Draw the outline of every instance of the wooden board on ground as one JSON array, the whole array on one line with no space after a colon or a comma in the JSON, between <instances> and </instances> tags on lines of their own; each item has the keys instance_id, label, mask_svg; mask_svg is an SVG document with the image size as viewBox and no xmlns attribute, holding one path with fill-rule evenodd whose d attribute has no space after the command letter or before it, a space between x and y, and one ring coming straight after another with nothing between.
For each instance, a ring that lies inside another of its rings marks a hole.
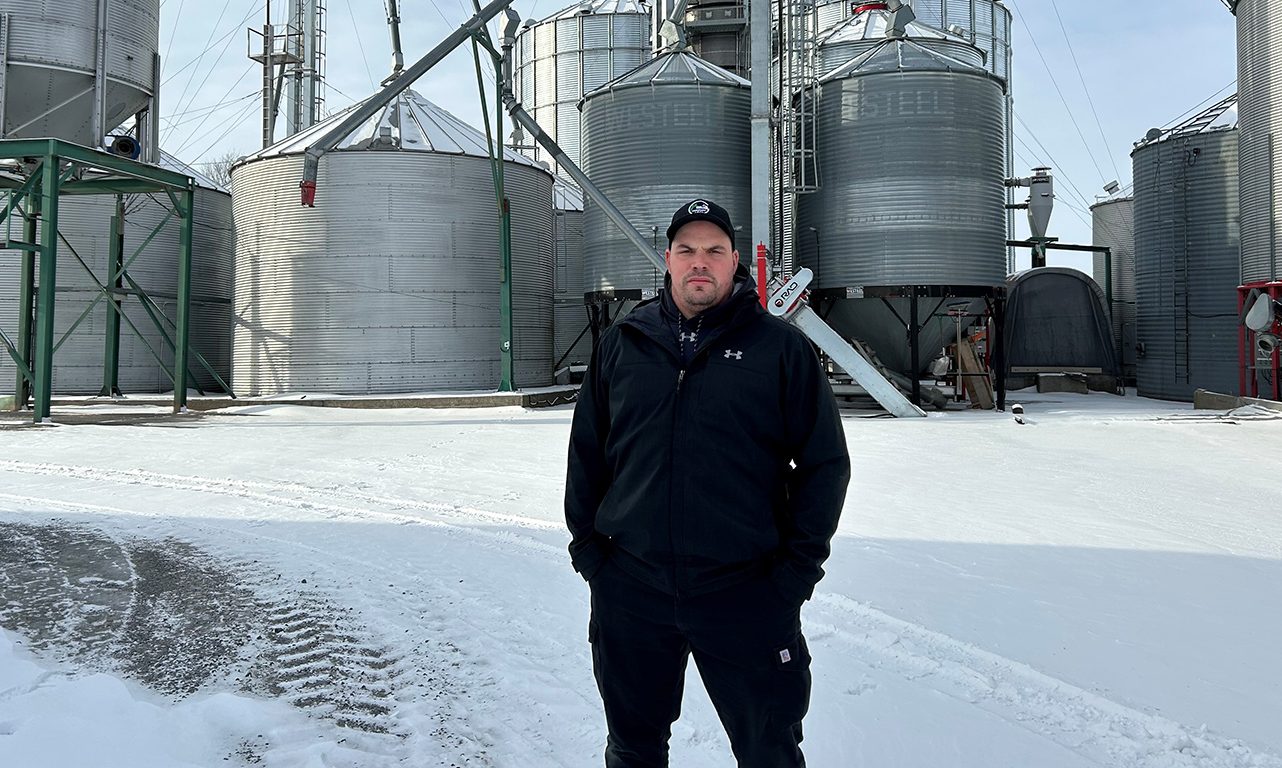
<instances>
[{"instance_id":1,"label":"wooden board on ground","mask_svg":"<svg viewBox=\"0 0 1282 768\"><path fill-rule=\"evenodd\" d=\"M992 383L990 377L978 358L974 345L968 340L963 340L958 347L958 356L962 380L968 397L974 407L990 410L994 408L994 397Z\"/></svg>"}]
</instances>

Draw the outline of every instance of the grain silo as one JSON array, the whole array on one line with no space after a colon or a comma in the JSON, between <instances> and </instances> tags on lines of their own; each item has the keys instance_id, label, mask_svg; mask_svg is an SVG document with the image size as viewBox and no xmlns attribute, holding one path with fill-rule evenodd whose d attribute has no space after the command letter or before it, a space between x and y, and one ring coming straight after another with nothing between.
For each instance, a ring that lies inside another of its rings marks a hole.
<instances>
[{"instance_id":1,"label":"grain silo","mask_svg":"<svg viewBox=\"0 0 1282 768\"><path fill-rule=\"evenodd\" d=\"M583 299L583 194L578 188L558 177L554 183L553 220L554 266L554 327L553 363L561 362L559 367L586 362L591 355L592 335L584 332L588 325L588 317Z\"/></svg>"},{"instance_id":2,"label":"grain silo","mask_svg":"<svg viewBox=\"0 0 1282 768\"><path fill-rule=\"evenodd\" d=\"M815 77L822 77L843 64L875 47L884 40L891 25L890 13L876 4L872 4L821 34L816 38ZM931 48L980 68L986 65L984 53L963 38L928 26L920 22L911 22L904 26L906 36L916 39L932 39Z\"/></svg>"},{"instance_id":3,"label":"grain silo","mask_svg":"<svg viewBox=\"0 0 1282 768\"><path fill-rule=\"evenodd\" d=\"M61 339L79 323L53 355L52 392L65 395L97 395L104 388L104 351L109 313L98 286L108 282L111 219L118 212L115 195L63 196L59 204L59 231L66 241L60 243L54 339ZM196 179L192 245L190 347L201 354L225 382L229 377L231 273L232 261L231 199L228 192L166 153L161 153L161 167ZM172 340L174 333L181 227L168 196L161 193L123 195L123 254L128 262L138 248L142 249L127 267L128 274L156 303L151 309ZM126 281L119 343L117 384L124 394L172 391L173 351L142 302L135 287ZM0 327L14 327L18 311L18 251L0 250ZM219 389L213 376L191 356L189 384L204 389ZM12 393L16 375L8 354L0 356L0 392ZM77 261L77 256L94 273L92 278Z\"/></svg>"},{"instance_id":4,"label":"grain silo","mask_svg":"<svg viewBox=\"0 0 1282 768\"><path fill-rule=\"evenodd\" d=\"M236 239L233 357L233 389L248 395L301 391L359 394L454 390L493 390L500 380L499 220L485 135L410 90L405 92L320 158L315 209L297 205L305 149L343 120L354 106L242 161L233 168L232 184ZM552 175L523 154L504 152L505 191L511 205L514 362L517 386L545 386L552 381Z\"/></svg>"},{"instance_id":5,"label":"grain silo","mask_svg":"<svg viewBox=\"0 0 1282 768\"><path fill-rule=\"evenodd\" d=\"M1133 149L1135 280L1137 339L1137 388L1140 396L1190 401L1196 388L1204 388L1226 393L1236 391L1238 380L1238 327L1237 288L1239 281L1238 131L1235 107L1226 102L1166 132L1155 129Z\"/></svg>"},{"instance_id":6,"label":"grain silo","mask_svg":"<svg viewBox=\"0 0 1282 768\"><path fill-rule=\"evenodd\" d=\"M640 65L650 57L650 11L637 0L584 0L523 28L516 38L514 72L514 94L547 134L560 145L570 159L578 165L580 158L580 115L577 104L584 95ZM555 168L555 162L542 146L532 145L525 152Z\"/></svg>"},{"instance_id":7,"label":"grain silo","mask_svg":"<svg viewBox=\"0 0 1282 768\"><path fill-rule=\"evenodd\" d=\"M887 39L818 81L816 145L824 180L818 192L800 197L797 236L798 263L814 270L813 288L838 295L827 318L842 334L870 343L888 367L914 374L904 326L910 324L907 299L891 299L889 308L879 299L859 298L864 287L959 286L984 290L952 296L956 301L982 296L1005 281L1005 222L1003 177L1002 82L990 72L932 49L930 39ZM922 326L917 364L923 368L954 333L952 317L933 317L936 301L922 302L916 320Z\"/></svg>"},{"instance_id":8,"label":"grain silo","mask_svg":"<svg viewBox=\"0 0 1282 768\"><path fill-rule=\"evenodd\" d=\"M919 23L963 37L982 51L989 71L1005 81L1010 79L1012 15L1000 0L910 0L907 4L911 6ZM852 2L846 0L816 3L817 29L820 35L846 20L867 10L886 10L889 4L884 2Z\"/></svg>"},{"instance_id":9,"label":"grain silo","mask_svg":"<svg viewBox=\"0 0 1282 768\"><path fill-rule=\"evenodd\" d=\"M1136 353L1135 349L1136 331L1134 232L1134 199L1130 197L1117 197L1091 206L1092 220L1093 244L1111 248L1111 269L1106 269L1106 260L1103 254L1098 252L1093 256L1093 277L1097 284L1104 286L1113 303L1109 306L1115 343L1124 378L1131 383L1135 378Z\"/></svg>"},{"instance_id":10,"label":"grain silo","mask_svg":"<svg viewBox=\"0 0 1282 768\"><path fill-rule=\"evenodd\" d=\"M726 207L741 234L735 241L742 259L751 259L750 83L683 50L661 56L586 96L583 103L583 171L660 252L667 246L665 232L674 210L685 201L705 197ZM663 277L591 200L586 200L584 215L584 292L615 291L653 291L662 286Z\"/></svg>"},{"instance_id":11,"label":"grain silo","mask_svg":"<svg viewBox=\"0 0 1282 768\"><path fill-rule=\"evenodd\" d=\"M63 0L59 2L33 2L29 0L0 0L0 67L0 95L3 118L0 135L6 138L59 138L86 146L99 147L105 134L143 109L157 89L159 0ZM105 74L101 82L104 113L99 135L95 136L94 116L99 53ZM105 11L105 19L99 19L100 5Z\"/></svg>"},{"instance_id":12,"label":"grain silo","mask_svg":"<svg viewBox=\"0 0 1282 768\"><path fill-rule=\"evenodd\" d=\"M1274 0L1229 0L1236 17L1238 48L1240 203L1241 229L1241 279L1243 283L1282 280L1282 89L1282 5Z\"/></svg>"}]
</instances>

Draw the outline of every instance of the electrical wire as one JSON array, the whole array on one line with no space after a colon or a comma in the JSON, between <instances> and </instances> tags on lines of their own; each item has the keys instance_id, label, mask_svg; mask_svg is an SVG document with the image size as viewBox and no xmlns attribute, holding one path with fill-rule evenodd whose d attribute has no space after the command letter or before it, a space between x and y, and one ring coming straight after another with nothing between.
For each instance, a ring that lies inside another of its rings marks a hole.
<instances>
[{"instance_id":1,"label":"electrical wire","mask_svg":"<svg viewBox=\"0 0 1282 768\"><path fill-rule=\"evenodd\" d=\"M371 70L355 16L352 10L350 0L343 0L348 11L352 23L352 27L370 83L371 90L377 89L376 82Z\"/></svg>"},{"instance_id":2,"label":"electrical wire","mask_svg":"<svg viewBox=\"0 0 1282 768\"><path fill-rule=\"evenodd\" d=\"M1209 97L1183 113L1177 117L1162 125L1163 129L1173 127L1185 118L1194 113L1213 100L1215 100L1225 92L1237 84L1237 80L1235 79Z\"/></svg>"},{"instance_id":3,"label":"electrical wire","mask_svg":"<svg viewBox=\"0 0 1282 768\"><path fill-rule=\"evenodd\" d=\"M199 153L193 156L188 162L189 164L199 159L212 150L228 135L233 131L240 127L240 123L251 115L256 106L256 102L250 102L230 120L225 125L225 130L212 143ZM221 125L216 125L201 138L206 138L220 127L224 127Z\"/></svg>"},{"instance_id":4,"label":"electrical wire","mask_svg":"<svg viewBox=\"0 0 1282 768\"><path fill-rule=\"evenodd\" d=\"M1055 168L1055 176L1062 181L1067 188L1076 195L1079 201L1088 206L1090 204L1088 200L1072 182L1067 174L1035 135L1016 113L1012 112L1016 120L1020 124L1031 139L1038 145L1048 162L1043 164L1048 164ZM1032 156L1037 157L1038 153L1034 151L1016 133L1014 137Z\"/></svg>"},{"instance_id":5,"label":"electrical wire","mask_svg":"<svg viewBox=\"0 0 1282 768\"><path fill-rule=\"evenodd\" d=\"M196 127L189 132L186 140L172 151L176 156L189 146L193 138L208 121L214 112L207 112ZM231 85L223 95L222 99L226 99L231 92L240 86L240 84L244 79L254 68L252 62L241 74Z\"/></svg>"},{"instance_id":6,"label":"electrical wire","mask_svg":"<svg viewBox=\"0 0 1282 768\"><path fill-rule=\"evenodd\" d=\"M1106 155L1109 159L1115 173L1114 178L1120 179L1121 175L1112 152L1109 151L1110 145L1104 133L1100 119L1092 98L1090 90L1086 84L1071 41L1067 32L1055 0L1049 0L1065 40L1070 56L1075 68L1095 121Z\"/></svg>"},{"instance_id":7,"label":"electrical wire","mask_svg":"<svg viewBox=\"0 0 1282 768\"><path fill-rule=\"evenodd\" d=\"M212 40L230 4L230 0L224 0L224 5L217 20L211 25L205 49L196 57L199 63L212 48ZM180 113L183 109L182 105L184 98L188 98L188 106L194 101L199 90L191 93L191 86L195 76L201 66L197 64L196 68L192 70L184 87L178 99ZM217 60L210 70L211 74L217 64ZM200 87L208 80L208 73L205 80ZM219 57L226 51L225 46ZM230 36L227 41L230 42ZM190 91L190 97L187 96Z\"/></svg>"},{"instance_id":8,"label":"electrical wire","mask_svg":"<svg viewBox=\"0 0 1282 768\"><path fill-rule=\"evenodd\" d=\"M177 36L176 33L179 21L182 17L182 10L186 0L180 0L179 8L175 14L173 27L171 28L170 39L164 57L161 61L167 61L172 50L173 44ZM161 8L163 9L164 4L162 0Z\"/></svg>"},{"instance_id":9,"label":"electrical wire","mask_svg":"<svg viewBox=\"0 0 1282 768\"><path fill-rule=\"evenodd\" d=\"M1057 82L1049 65L1022 13L1014 13L1015 9L1011 9L1013 14L1018 18L1025 29L1058 95L1091 161L1100 177L1101 182L1107 183L1107 180L1087 142L1063 93Z\"/></svg>"},{"instance_id":10,"label":"electrical wire","mask_svg":"<svg viewBox=\"0 0 1282 768\"><path fill-rule=\"evenodd\" d=\"M182 120L176 120L171 117L162 116L162 120L167 121L175 128L194 122L206 114L216 112L245 100L259 97L260 93L255 90L240 96L226 99L218 103L189 111Z\"/></svg>"},{"instance_id":11,"label":"electrical wire","mask_svg":"<svg viewBox=\"0 0 1282 768\"><path fill-rule=\"evenodd\" d=\"M197 56L178 69L170 73L163 79L161 84L164 85L196 63L201 55L211 49L213 45L217 45L236 33L240 27L249 22L251 18L265 9L265 4L259 2L256 7L243 17L236 27L216 40ZM255 3L251 2L251 6Z\"/></svg>"}]
</instances>

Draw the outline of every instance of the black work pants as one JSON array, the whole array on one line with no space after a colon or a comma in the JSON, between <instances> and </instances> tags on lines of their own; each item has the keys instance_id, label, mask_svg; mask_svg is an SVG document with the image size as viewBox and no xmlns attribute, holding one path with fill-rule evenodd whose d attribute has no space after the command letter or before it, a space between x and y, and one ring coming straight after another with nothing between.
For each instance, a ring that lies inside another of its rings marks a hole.
<instances>
[{"instance_id":1,"label":"black work pants","mask_svg":"<svg viewBox=\"0 0 1282 768\"><path fill-rule=\"evenodd\" d=\"M605 756L606 768L666 768L671 725L679 716L687 659L693 655L699 674L728 734L739 768L803 768L801 723L808 709L811 679L809 653L800 630L799 611L763 576L710 594L676 598L639 581L608 561L591 580L592 614L589 629L595 675L604 705L609 732Z\"/></svg>"}]
</instances>

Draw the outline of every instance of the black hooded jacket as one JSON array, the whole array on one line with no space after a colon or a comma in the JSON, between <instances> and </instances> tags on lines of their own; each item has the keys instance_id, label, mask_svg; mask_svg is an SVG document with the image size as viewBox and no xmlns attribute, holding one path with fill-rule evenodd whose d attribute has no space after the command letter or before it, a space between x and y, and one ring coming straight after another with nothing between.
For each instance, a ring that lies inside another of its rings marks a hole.
<instances>
[{"instance_id":1,"label":"black hooded jacket","mask_svg":"<svg viewBox=\"0 0 1282 768\"><path fill-rule=\"evenodd\" d=\"M611 556L632 575L670 594L704 594L767 571L783 595L798 604L808 598L821 577L851 475L848 453L834 397L809 341L793 326L767 314L757 300L755 282L740 265L734 290L725 303L683 322L665 288L659 297L643 303L603 334L579 394L571 431L565 508L572 541L569 548L575 569L588 580ZM676 330L698 332L683 352Z\"/></svg>"}]
</instances>

